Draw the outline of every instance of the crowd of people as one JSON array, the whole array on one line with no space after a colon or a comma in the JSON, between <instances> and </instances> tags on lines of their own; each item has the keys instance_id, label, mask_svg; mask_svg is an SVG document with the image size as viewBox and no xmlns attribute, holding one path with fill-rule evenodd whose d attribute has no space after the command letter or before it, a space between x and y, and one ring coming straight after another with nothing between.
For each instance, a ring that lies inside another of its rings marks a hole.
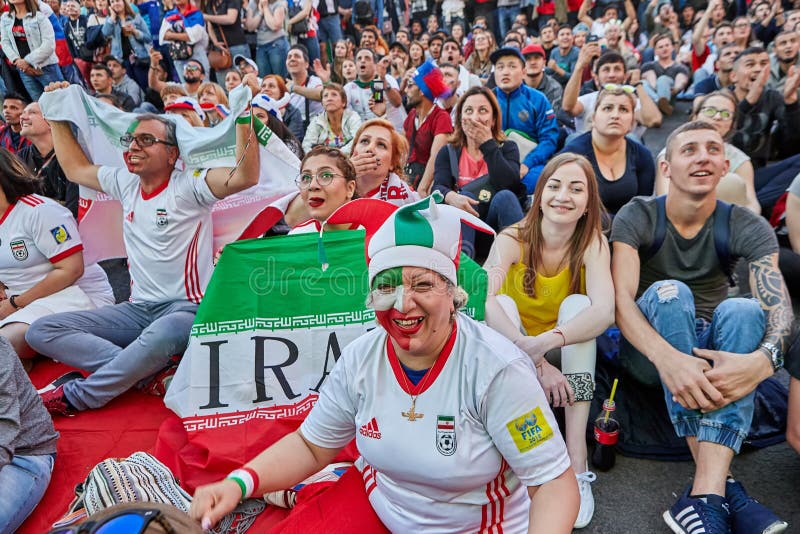
<instances>
[{"instance_id":1,"label":"crowd of people","mask_svg":"<svg viewBox=\"0 0 800 534\"><path fill-rule=\"evenodd\" d=\"M754 418L754 389L784 366L791 373L787 440L800 453L800 345L793 342L793 300L800 296L800 7L790 0L474 0L200 0L8 0L0 17L0 92L3 96L0 154L0 476L0 486L21 489L0 494L0 532L14 532L43 496L56 456L53 418L101 408L134 386L164 393L214 268L211 211L214 202L257 185L260 178L256 122L265 125L301 161L295 191L281 201L282 223L245 230L244 237L366 228L371 306L379 327L346 348L304 425L219 482L198 488L189 514L207 530L244 499L290 487L325 468L354 437L362 457L316 504L293 511L282 527L302 531L336 506L345 506L359 531L448 531L565 532L590 525L595 507L586 439L601 337L615 324L622 336L615 362L639 386L663 388L665 408L677 436L685 438L696 466L694 479L662 517L674 533L772 533L785 531L787 523L747 494L731 467ZM126 167L98 166L85 155L70 124L44 117L38 99L73 86L135 118L120 140ZM130 302L116 303L104 268L85 260L78 226L80 186L120 201L131 286ZM183 165L175 123L215 129L230 115L229 94L243 85L251 104L236 120L236 166L198 169ZM467 300L455 277L460 252L482 263L488 275L485 325L459 312ZM38 354L80 368L37 392L26 375ZM648 147L649 131L690 110L657 154ZM426 428L442 425L460 441L433 443ZM563 438L552 410L564 408Z\"/></svg>"}]
</instances>

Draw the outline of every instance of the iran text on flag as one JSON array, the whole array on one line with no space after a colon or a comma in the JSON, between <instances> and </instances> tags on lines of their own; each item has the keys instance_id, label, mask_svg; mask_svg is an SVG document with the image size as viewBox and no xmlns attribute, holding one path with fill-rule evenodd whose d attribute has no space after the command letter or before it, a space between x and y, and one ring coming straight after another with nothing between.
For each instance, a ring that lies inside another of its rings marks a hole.
<instances>
[{"instance_id":1,"label":"iran text on flag","mask_svg":"<svg viewBox=\"0 0 800 534\"><path fill-rule=\"evenodd\" d=\"M300 425L317 399L319 391L344 348L351 341L375 327L373 310L366 308L367 270L364 258L364 233L361 229L325 233L324 245L329 267L324 272L318 261L318 234L306 234L239 241L226 246L198 311L187 350L164 401L178 416L161 425L155 454L171 468L187 490L224 476ZM471 295L465 312L482 320L486 293L486 272L462 254L458 283ZM347 447L338 460L353 460L357 455L354 447Z\"/></svg>"}]
</instances>

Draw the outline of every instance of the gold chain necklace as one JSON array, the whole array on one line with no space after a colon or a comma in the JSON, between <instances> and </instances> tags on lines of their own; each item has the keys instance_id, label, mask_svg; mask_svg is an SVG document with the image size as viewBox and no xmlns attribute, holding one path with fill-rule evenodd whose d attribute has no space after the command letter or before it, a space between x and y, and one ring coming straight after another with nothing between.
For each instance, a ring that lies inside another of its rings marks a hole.
<instances>
[{"instance_id":1,"label":"gold chain necklace","mask_svg":"<svg viewBox=\"0 0 800 534\"><path fill-rule=\"evenodd\" d=\"M409 393L412 403L408 412L401 411L401 416L406 418L411 422L424 418L424 413L416 412L415 407L416 400L420 393L413 395ZM432 370L438 360L438 356L432 366L428 370L423 378L418 385L415 386L418 391L423 389L427 380L432 373ZM401 367L403 382L405 390L410 391L413 389L407 378L405 368L404 370L402 363L400 363ZM398 362L400 361L398 357Z\"/></svg>"}]
</instances>

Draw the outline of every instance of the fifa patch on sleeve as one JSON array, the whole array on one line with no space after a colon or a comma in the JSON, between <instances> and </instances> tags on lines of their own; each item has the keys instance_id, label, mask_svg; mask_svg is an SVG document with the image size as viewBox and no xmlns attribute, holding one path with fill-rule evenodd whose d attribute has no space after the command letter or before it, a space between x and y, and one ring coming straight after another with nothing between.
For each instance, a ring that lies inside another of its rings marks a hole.
<instances>
[{"instance_id":1,"label":"fifa patch on sleeve","mask_svg":"<svg viewBox=\"0 0 800 534\"><path fill-rule=\"evenodd\" d=\"M510 421L506 424L507 429L519 451L524 453L538 446L549 439L553 436L553 431L543 414L540 407L536 407L535 409L517 418Z\"/></svg>"},{"instance_id":2,"label":"fifa patch on sleeve","mask_svg":"<svg viewBox=\"0 0 800 534\"><path fill-rule=\"evenodd\" d=\"M64 225L60 225L56 227L49 230L54 239L57 244L62 244L71 239L71 236L68 231Z\"/></svg>"}]
</instances>

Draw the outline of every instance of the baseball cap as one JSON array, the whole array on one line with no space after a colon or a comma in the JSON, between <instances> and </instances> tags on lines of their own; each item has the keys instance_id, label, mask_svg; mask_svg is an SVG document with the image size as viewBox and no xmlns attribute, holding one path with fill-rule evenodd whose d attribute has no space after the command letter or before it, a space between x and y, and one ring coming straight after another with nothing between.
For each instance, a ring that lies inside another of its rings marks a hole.
<instances>
[{"instance_id":1,"label":"baseball cap","mask_svg":"<svg viewBox=\"0 0 800 534\"><path fill-rule=\"evenodd\" d=\"M528 45L521 51L522 55L526 57L530 55L537 54L541 55L542 57L546 57L546 54L543 48L540 44L533 43Z\"/></svg>"},{"instance_id":2,"label":"baseball cap","mask_svg":"<svg viewBox=\"0 0 800 534\"><path fill-rule=\"evenodd\" d=\"M519 49L508 47L504 47L496 50L490 55L490 60L493 65L502 57L509 56L513 56L519 58L524 64L525 59Z\"/></svg>"},{"instance_id":3,"label":"baseball cap","mask_svg":"<svg viewBox=\"0 0 800 534\"><path fill-rule=\"evenodd\" d=\"M239 63L243 61L250 65L252 67L258 72L258 67L255 61L240 54L236 54L233 59L233 64L238 67Z\"/></svg>"}]
</instances>

